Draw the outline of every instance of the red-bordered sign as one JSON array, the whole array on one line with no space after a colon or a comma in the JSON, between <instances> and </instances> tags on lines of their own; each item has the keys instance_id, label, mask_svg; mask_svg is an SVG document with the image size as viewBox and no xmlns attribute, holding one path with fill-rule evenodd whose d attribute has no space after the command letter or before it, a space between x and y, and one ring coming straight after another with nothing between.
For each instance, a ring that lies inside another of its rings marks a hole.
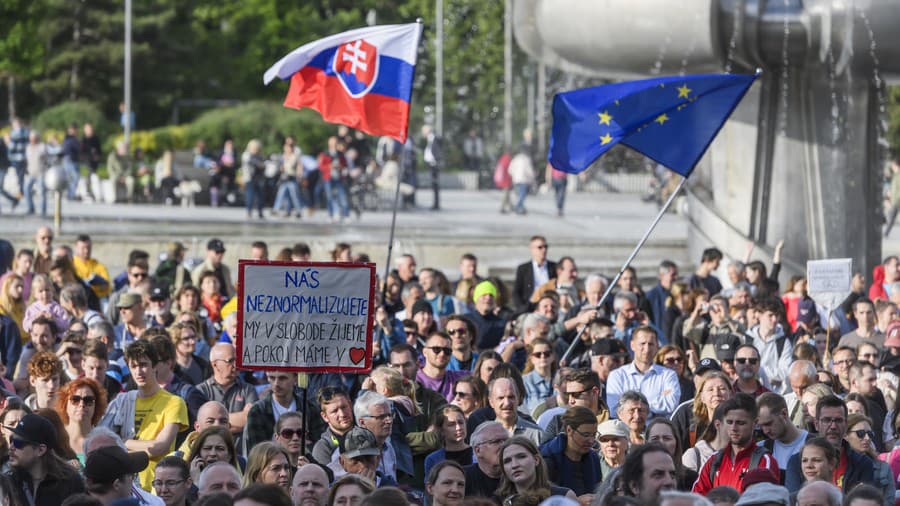
<instances>
[{"instance_id":1,"label":"red-bordered sign","mask_svg":"<svg viewBox=\"0 0 900 506\"><path fill-rule=\"evenodd\" d=\"M277 262L240 260L238 267L238 327L236 341L237 367L252 370L275 370L293 372L369 372L372 366L372 339L376 277L374 263Z\"/></svg>"}]
</instances>

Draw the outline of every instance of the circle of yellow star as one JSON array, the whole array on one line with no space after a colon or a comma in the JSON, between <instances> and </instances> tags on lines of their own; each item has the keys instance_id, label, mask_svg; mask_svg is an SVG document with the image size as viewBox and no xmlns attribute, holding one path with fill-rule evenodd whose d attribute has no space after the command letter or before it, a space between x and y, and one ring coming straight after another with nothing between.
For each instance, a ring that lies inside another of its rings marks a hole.
<instances>
[{"instance_id":1,"label":"circle of yellow star","mask_svg":"<svg viewBox=\"0 0 900 506\"><path fill-rule=\"evenodd\" d=\"M678 92L678 98L688 98L691 91L694 91L689 88L688 88L686 84L681 85L683 86L677 88Z\"/></svg>"},{"instance_id":2,"label":"circle of yellow star","mask_svg":"<svg viewBox=\"0 0 900 506\"><path fill-rule=\"evenodd\" d=\"M669 117L664 113L660 115L653 121L660 123L658 124L662 125L665 122L669 120Z\"/></svg>"},{"instance_id":3,"label":"circle of yellow star","mask_svg":"<svg viewBox=\"0 0 900 506\"><path fill-rule=\"evenodd\" d=\"M614 118L609 114L608 115L608 111L604 111L604 112L598 114L599 116L599 124L602 125L610 125L610 121Z\"/></svg>"},{"instance_id":4,"label":"circle of yellow star","mask_svg":"<svg viewBox=\"0 0 900 506\"><path fill-rule=\"evenodd\" d=\"M611 142L612 140L612 136L607 132L606 134L600 137L601 143L601 145L605 145Z\"/></svg>"}]
</instances>

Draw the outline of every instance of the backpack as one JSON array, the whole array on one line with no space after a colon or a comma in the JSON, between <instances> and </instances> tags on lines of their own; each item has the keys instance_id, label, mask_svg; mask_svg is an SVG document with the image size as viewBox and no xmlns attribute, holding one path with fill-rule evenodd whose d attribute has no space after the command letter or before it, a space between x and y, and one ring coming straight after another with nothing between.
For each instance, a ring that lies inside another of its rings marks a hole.
<instances>
[{"instance_id":1,"label":"backpack","mask_svg":"<svg viewBox=\"0 0 900 506\"><path fill-rule=\"evenodd\" d=\"M771 453L766 447L754 446L751 456L748 471L758 468L760 462L762 457ZM713 459L710 465L710 473L711 483L714 482L717 473L724 457L724 450L718 450L711 458Z\"/></svg>"}]
</instances>

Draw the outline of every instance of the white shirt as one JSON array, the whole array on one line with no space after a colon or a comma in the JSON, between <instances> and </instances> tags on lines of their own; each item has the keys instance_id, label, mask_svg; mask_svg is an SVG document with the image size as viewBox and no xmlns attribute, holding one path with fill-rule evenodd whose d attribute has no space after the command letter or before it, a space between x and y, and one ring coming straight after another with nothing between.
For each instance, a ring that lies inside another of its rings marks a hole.
<instances>
[{"instance_id":1,"label":"white shirt","mask_svg":"<svg viewBox=\"0 0 900 506\"><path fill-rule=\"evenodd\" d=\"M536 288L542 286L549 281L548 262L545 260L542 266L539 266L533 259L532 263L532 267L534 280L534 287Z\"/></svg>"},{"instance_id":2,"label":"white shirt","mask_svg":"<svg viewBox=\"0 0 900 506\"><path fill-rule=\"evenodd\" d=\"M297 411L296 406L296 401L293 399L288 407L281 406L279 402L273 397L272 400L274 421L277 422L282 414L293 411Z\"/></svg>"}]
</instances>

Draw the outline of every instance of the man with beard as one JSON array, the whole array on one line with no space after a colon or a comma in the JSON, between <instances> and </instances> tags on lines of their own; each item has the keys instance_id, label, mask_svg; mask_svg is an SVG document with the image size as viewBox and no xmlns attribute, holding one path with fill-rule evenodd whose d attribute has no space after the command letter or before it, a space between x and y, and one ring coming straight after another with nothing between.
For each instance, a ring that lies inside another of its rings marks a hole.
<instances>
[{"instance_id":1,"label":"man with beard","mask_svg":"<svg viewBox=\"0 0 900 506\"><path fill-rule=\"evenodd\" d=\"M18 501L14 504L25 504L37 506L59 506L65 498L73 494L84 492L85 488L82 479L68 463L60 458L54 449L57 443L57 432L50 420L35 414L26 414L11 431L9 442L9 476L12 483L12 489L5 492L11 495L16 494Z\"/></svg>"},{"instance_id":2,"label":"man with beard","mask_svg":"<svg viewBox=\"0 0 900 506\"><path fill-rule=\"evenodd\" d=\"M127 499L132 496L132 485L135 479L135 475L145 469L148 465L148 455L144 452L128 452L117 446L110 446L97 449L87 454L85 467L83 472L87 482L87 489L91 496L97 499L105 506Z\"/></svg>"},{"instance_id":3,"label":"man with beard","mask_svg":"<svg viewBox=\"0 0 900 506\"><path fill-rule=\"evenodd\" d=\"M734 365L738 378L734 384L734 388L735 392L742 392L754 396L758 396L769 391L759 380L758 376L760 368L760 356L756 347L751 344L743 344L736 349L734 361Z\"/></svg>"},{"instance_id":4,"label":"man with beard","mask_svg":"<svg viewBox=\"0 0 900 506\"><path fill-rule=\"evenodd\" d=\"M637 446L627 456L621 470L622 481L625 495L638 499L640 504L659 504L660 492L664 490L673 490L676 485L676 468L671 455L665 447L655 443Z\"/></svg>"},{"instance_id":5,"label":"man with beard","mask_svg":"<svg viewBox=\"0 0 900 506\"><path fill-rule=\"evenodd\" d=\"M839 452L838 465L835 469L833 483L843 490L848 491L859 482L874 483L874 463L869 457L853 450L845 439L848 426L847 418L848 414L846 405L842 399L833 395L824 397L817 402L816 409L816 418L815 422L818 435L828 440ZM785 478L785 486L793 493L800 489L805 480L801 470L800 454L795 454L790 460L787 467Z\"/></svg>"},{"instance_id":6,"label":"man with beard","mask_svg":"<svg viewBox=\"0 0 900 506\"><path fill-rule=\"evenodd\" d=\"M417 371L416 380L431 390L442 394L448 402L453 400L456 381L461 377L469 375L469 372L447 370L452 353L450 336L443 332L435 332L428 336L423 349L423 355L426 363Z\"/></svg>"},{"instance_id":7,"label":"man with beard","mask_svg":"<svg viewBox=\"0 0 900 506\"><path fill-rule=\"evenodd\" d=\"M304 465L298 468L294 476L290 493L293 506L326 506L329 489L329 478L323 467L315 463Z\"/></svg>"},{"instance_id":8,"label":"man with beard","mask_svg":"<svg viewBox=\"0 0 900 506\"><path fill-rule=\"evenodd\" d=\"M702 468L692 491L698 494L705 495L713 488L724 485L730 486L743 493L743 476L750 470L760 468L768 469L774 477L778 475L778 464L766 448L757 446L753 438L754 425L758 414L758 409L755 401L750 395L739 393L722 404L724 416L720 430L724 430L728 433L729 444L709 458Z\"/></svg>"},{"instance_id":9,"label":"man with beard","mask_svg":"<svg viewBox=\"0 0 900 506\"><path fill-rule=\"evenodd\" d=\"M335 451L340 445L344 437L354 424L351 401L346 391L339 387L327 386L319 389L316 397L321 410L320 415L327 424L327 428L313 448L312 455L317 462L323 465L328 465L336 458Z\"/></svg>"}]
</instances>

